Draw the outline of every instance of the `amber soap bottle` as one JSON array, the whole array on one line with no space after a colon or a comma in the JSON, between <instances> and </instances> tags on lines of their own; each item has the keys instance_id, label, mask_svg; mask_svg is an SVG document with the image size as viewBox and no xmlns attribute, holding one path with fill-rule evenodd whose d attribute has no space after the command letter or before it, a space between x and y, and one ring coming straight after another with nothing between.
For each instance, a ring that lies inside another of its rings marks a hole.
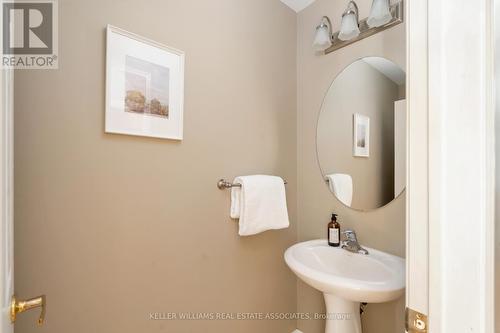
<instances>
[{"instance_id":1,"label":"amber soap bottle","mask_svg":"<svg viewBox=\"0 0 500 333\"><path fill-rule=\"evenodd\" d=\"M332 214L331 221L328 225L328 244L331 246L335 247L339 247L340 245L340 225L337 221L337 214Z\"/></svg>"}]
</instances>

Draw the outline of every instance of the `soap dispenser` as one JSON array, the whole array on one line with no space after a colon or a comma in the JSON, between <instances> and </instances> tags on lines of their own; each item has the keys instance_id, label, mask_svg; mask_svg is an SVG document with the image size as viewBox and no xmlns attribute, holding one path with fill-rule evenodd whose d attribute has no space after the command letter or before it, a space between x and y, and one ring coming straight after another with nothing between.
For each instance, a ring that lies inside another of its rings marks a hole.
<instances>
[{"instance_id":1,"label":"soap dispenser","mask_svg":"<svg viewBox=\"0 0 500 333\"><path fill-rule=\"evenodd\" d=\"M331 221L328 225L328 244L331 246L335 247L339 247L340 245L340 225L337 221L337 214L332 213Z\"/></svg>"}]
</instances>

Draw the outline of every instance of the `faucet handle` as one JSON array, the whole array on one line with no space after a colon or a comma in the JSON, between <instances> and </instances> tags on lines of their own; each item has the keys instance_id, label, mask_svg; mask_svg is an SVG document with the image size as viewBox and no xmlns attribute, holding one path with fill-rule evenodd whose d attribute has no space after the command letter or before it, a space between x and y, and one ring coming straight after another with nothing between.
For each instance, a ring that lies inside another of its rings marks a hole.
<instances>
[{"instance_id":1,"label":"faucet handle","mask_svg":"<svg viewBox=\"0 0 500 333\"><path fill-rule=\"evenodd\" d=\"M347 239L347 240L357 242L357 237L355 231L349 229L342 232L342 234L344 234Z\"/></svg>"}]
</instances>

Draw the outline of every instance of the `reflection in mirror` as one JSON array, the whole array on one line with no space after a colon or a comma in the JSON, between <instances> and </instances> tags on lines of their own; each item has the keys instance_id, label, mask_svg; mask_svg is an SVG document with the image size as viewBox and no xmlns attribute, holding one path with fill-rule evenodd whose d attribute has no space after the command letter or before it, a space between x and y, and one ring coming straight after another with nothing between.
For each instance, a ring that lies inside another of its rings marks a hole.
<instances>
[{"instance_id":1,"label":"reflection in mirror","mask_svg":"<svg viewBox=\"0 0 500 333\"><path fill-rule=\"evenodd\" d=\"M406 185L406 114L405 91L406 74L402 69L390 61L380 57L369 57L355 61L340 73L330 87L325 97L319 116L317 130L317 153L323 177L331 192L345 205L359 210L370 210L384 206L401 194Z\"/></svg>"}]
</instances>

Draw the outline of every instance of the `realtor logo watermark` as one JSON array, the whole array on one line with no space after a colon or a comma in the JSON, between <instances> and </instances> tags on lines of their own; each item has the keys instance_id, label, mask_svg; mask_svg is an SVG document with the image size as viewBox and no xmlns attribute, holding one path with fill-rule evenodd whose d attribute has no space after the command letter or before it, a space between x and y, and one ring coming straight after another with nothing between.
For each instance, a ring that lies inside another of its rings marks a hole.
<instances>
[{"instance_id":1,"label":"realtor logo watermark","mask_svg":"<svg viewBox=\"0 0 500 333\"><path fill-rule=\"evenodd\" d=\"M2 59L1 64L2 68L29 69L58 69L58 31L57 0L14 0L3 0L2 5Z\"/></svg>"}]
</instances>

